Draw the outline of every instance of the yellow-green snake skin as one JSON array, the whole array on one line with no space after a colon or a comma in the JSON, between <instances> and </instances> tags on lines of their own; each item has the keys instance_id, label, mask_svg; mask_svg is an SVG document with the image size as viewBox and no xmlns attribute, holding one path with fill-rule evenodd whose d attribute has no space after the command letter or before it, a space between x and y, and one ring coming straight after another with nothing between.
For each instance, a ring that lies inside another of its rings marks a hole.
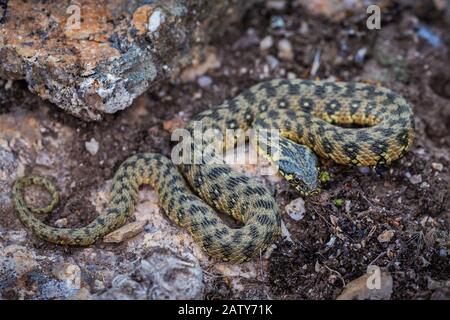
<instances>
[{"instance_id":1,"label":"yellow-green snake skin","mask_svg":"<svg viewBox=\"0 0 450 320\"><path fill-rule=\"evenodd\" d=\"M367 84L302 80L290 80L279 79L260 83L214 109L204 111L189 123L187 129L192 132L195 121L201 121L203 129L223 129L275 128L280 129L281 138L279 145L264 155L279 166L279 172L299 191L305 195L317 193L318 185L316 155L346 165L374 166L380 164L388 164L404 155L412 144L414 135L414 119L410 106L402 97L387 89ZM148 153L132 156L122 164L115 175L106 212L83 228L57 228L46 225L32 215L51 211L58 200L55 187L43 177L26 177L18 179L13 186L13 199L21 221L38 236L48 241L65 245L90 245L100 238L125 224L128 217L132 214L140 185L151 184L159 194L161 204L169 218L180 226L187 229L194 239L210 256L227 261L240 262L249 260L275 241L281 233L281 221L274 198L268 190L256 180L234 171L227 164L184 164L177 167L167 158L159 154ZM23 188L33 184L44 186L53 196L52 202L45 208L29 208L24 200ZM215 210L228 214L243 223L243 227L235 229L228 226L216 215Z\"/></svg>"}]
</instances>

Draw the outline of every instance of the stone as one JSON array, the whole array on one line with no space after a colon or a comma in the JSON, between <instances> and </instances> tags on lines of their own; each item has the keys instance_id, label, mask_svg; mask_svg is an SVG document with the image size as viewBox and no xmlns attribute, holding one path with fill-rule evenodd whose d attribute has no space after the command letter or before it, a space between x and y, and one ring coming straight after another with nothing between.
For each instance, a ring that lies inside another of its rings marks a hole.
<instances>
[{"instance_id":1,"label":"stone","mask_svg":"<svg viewBox=\"0 0 450 320\"><path fill-rule=\"evenodd\" d=\"M432 163L431 166L434 170L441 172L444 168L443 164L441 163Z\"/></svg>"},{"instance_id":2,"label":"stone","mask_svg":"<svg viewBox=\"0 0 450 320\"><path fill-rule=\"evenodd\" d=\"M260 41L260 48L262 51L266 51L272 47L274 42L272 36L269 35L265 37Z\"/></svg>"},{"instance_id":3,"label":"stone","mask_svg":"<svg viewBox=\"0 0 450 320\"><path fill-rule=\"evenodd\" d=\"M91 138L89 141L85 142L85 147L88 152L92 155L96 155L99 149L99 144L95 138Z\"/></svg>"},{"instance_id":4,"label":"stone","mask_svg":"<svg viewBox=\"0 0 450 320\"><path fill-rule=\"evenodd\" d=\"M73 3L65 1L51 2L30 2L14 1L6 2L5 13L0 22L0 77L11 80L25 79L30 90L68 112L87 121L100 120L104 114L114 113L130 106L135 98L160 81L176 77L182 68L190 64L194 51L200 51L212 35L218 35L228 21L240 16L255 0L245 2L229 0L212 1L176 0L167 1L123 0L105 1L83 0Z\"/></svg>"},{"instance_id":5,"label":"stone","mask_svg":"<svg viewBox=\"0 0 450 320\"><path fill-rule=\"evenodd\" d=\"M186 300L199 299L203 297L204 286L203 281L203 272L198 261L192 254L179 256L170 249L158 248L154 248L145 254L143 259L136 263L131 274L120 274L115 277L112 282L112 287L106 291L93 297L95 299L119 299L123 300L136 299L148 299L152 300L169 299L182 299Z\"/></svg>"},{"instance_id":6,"label":"stone","mask_svg":"<svg viewBox=\"0 0 450 320\"><path fill-rule=\"evenodd\" d=\"M395 231L393 230L386 230L382 232L377 238L380 243L385 243L390 242L390 241L393 237L395 235Z\"/></svg>"},{"instance_id":7,"label":"stone","mask_svg":"<svg viewBox=\"0 0 450 320\"><path fill-rule=\"evenodd\" d=\"M138 221L129 223L118 229L110 233L103 238L103 241L107 243L120 243L137 235L143 231L148 221L144 220L140 221Z\"/></svg>"},{"instance_id":8,"label":"stone","mask_svg":"<svg viewBox=\"0 0 450 320\"><path fill-rule=\"evenodd\" d=\"M287 39L283 39L278 42L278 55L280 58L281 59L288 60L290 61L294 59L294 53L293 48L291 42Z\"/></svg>"},{"instance_id":9,"label":"stone","mask_svg":"<svg viewBox=\"0 0 450 320\"><path fill-rule=\"evenodd\" d=\"M369 270L372 267L373 272L368 272L362 276L348 283L342 293L337 298L337 300L389 300L393 291L393 279L391 274L387 271L383 271L377 266L369 266Z\"/></svg>"},{"instance_id":10,"label":"stone","mask_svg":"<svg viewBox=\"0 0 450 320\"><path fill-rule=\"evenodd\" d=\"M9 260L12 264L14 266L14 270L15 274L20 275L29 272L34 269L39 267L39 265L35 258L35 254L27 249L26 247L18 245L8 245L4 249L0 251L0 256L4 259Z\"/></svg>"},{"instance_id":11,"label":"stone","mask_svg":"<svg viewBox=\"0 0 450 320\"><path fill-rule=\"evenodd\" d=\"M411 183L417 185L415 184L420 184L422 181L422 176L419 174L415 175L412 175L409 179L409 180Z\"/></svg>"},{"instance_id":12,"label":"stone","mask_svg":"<svg viewBox=\"0 0 450 320\"><path fill-rule=\"evenodd\" d=\"M293 220L298 221L302 219L303 218L306 211L305 206L305 201L300 197L292 201L287 205L286 205L285 209L288 214Z\"/></svg>"},{"instance_id":13,"label":"stone","mask_svg":"<svg viewBox=\"0 0 450 320\"><path fill-rule=\"evenodd\" d=\"M52 272L55 277L60 280L66 283L69 288L74 289L80 289L81 283L81 270L78 265L65 262L59 263L54 266Z\"/></svg>"},{"instance_id":14,"label":"stone","mask_svg":"<svg viewBox=\"0 0 450 320\"><path fill-rule=\"evenodd\" d=\"M200 77L199 77L197 82L200 87L205 88L210 87L213 82L212 78L210 76L204 75Z\"/></svg>"},{"instance_id":15,"label":"stone","mask_svg":"<svg viewBox=\"0 0 450 320\"><path fill-rule=\"evenodd\" d=\"M272 70L276 69L279 65L279 60L275 58L275 57L271 55L267 55L266 60L267 63L270 69Z\"/></svg>"}]
</instances>

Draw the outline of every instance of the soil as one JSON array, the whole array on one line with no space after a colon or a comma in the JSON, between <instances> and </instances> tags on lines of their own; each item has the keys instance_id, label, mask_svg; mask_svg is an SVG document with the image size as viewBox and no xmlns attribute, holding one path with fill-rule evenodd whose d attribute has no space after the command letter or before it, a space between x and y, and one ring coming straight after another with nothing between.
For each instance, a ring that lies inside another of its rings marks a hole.
<instances>
[{"instance_id":1,"label":"soil","mask_svg":"<svg viewBox=\"0 0 450 320\"><path fill-rule=\"evenodd\" d=\"M294 242L280 240L271 255L263 275L256 280L243 281L246 290L236 291L226 278L217 278L206 286L205 298L335 299L342 292L344 285L364 274L369 264L375 264L390 272L394 280L392 299L413 299L450 298L450 288L431 286L431 281L442 283L450 279L450 251L432 237L436 230L450 230L450 91L450 57L449 52L450 34L442 16L433 11L421 11L396 3L387 7L381 30L368 30L365 26L366 15L354 15L339 22L332 22L325 17L313 16L293 2L283 10L268 9L262 3L247 13L243 20L230 25L224 36L209 44L221 63L220 67L207 71L213 84L201 87L196 81L184 82L177 78L139 97L130 108L107 117L101 122L86 123L71 116L27 92L24 83L15 81L12 88L1 95L1 113L25 114L32 113L43 127L42 134L58 139L58 127L68 127L75 133L55 150L44 144L44 149L57 153L54 168L47 170L31 167L26 168L28 173L56 172L65 178L57 182L62 191L61 205L45 222L51 224L66 216L69 226L83 226L96 216L93 206L85 201L93 187L111 178L121 162L134 153L152 151L171 156L170 131L163 129L173 121L186 122L199 112L212 107L263 80L281 77L309 78L314 56L320 51L320 64L314 78L376 82L390 88L404 96L413 106L416 119L416 140L412 150L389 168L366 171L322 161L322 168L331 175L321 195L306 199L306 215L297 222L288 216L283 207L299 196L283 182L277 187L276 196L280 212ZM435 48L425 39L417 36L417 25L425 25L440 37L443 46ZM287 38L295 51L292 60L279 58L277 42ZM17 229L22 227L12 211L7 212L2 224L4 229ZM95 138L101 147L96 155L86 152L85 142ZM273 37L274 45L267 50L260 50L260 40L267 36ZM391 229L394 235L388 242L380 242L378 236ZM120 255L122 245L95 244L107 247ZM54 247L34 237L33 243L40 248ZM279 62L273 69L267 65L268 54ZM368 49L363 59L356 53L362 48ZM439 172L432 163L442 164L443 169ZM281 27L274 26L274 21L284 21ZM422 182L413 181L418 174Z\"/></svg>"}]
</instances>

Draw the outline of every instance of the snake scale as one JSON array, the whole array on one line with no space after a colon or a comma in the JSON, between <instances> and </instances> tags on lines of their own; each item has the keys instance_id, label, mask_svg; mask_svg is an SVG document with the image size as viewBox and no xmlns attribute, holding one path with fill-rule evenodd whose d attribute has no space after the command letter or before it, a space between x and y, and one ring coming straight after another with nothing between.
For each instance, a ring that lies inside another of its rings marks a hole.
<instances>
[{"instance_id":1,"label":"snake scale","mask_svg":"<svg viewBox=\"0 0 450 320\"><path fill-rule=\"evenodd\" d=\"M304 195L318 193L318 172L316 155L345 165L374 166L381 164L388 164L404 155L411 146L414 136L414 122L412 110L406 100L388 89L363 83L276 79L259 83L215 108L209 109L199 114L186 127L192 132L195 121L201 121L204 129L224 129L275 128L280 130L280 144L271 151L265 151L265 156L277 164L279 172L297 190ZM48 241L65 245L89 245L105 235L125 224L128 217L132 214L140 185L149 183L156 189L165 212L170 219L180 226L187 229L197 243L211 256L225 261L240 262L249 260L273 243L281 233L281 221L273 195L257 180L235 171L225 164L183 164L176 166L162 154L146 153L132 156L123 162L114 176L107 210L83 228L57 228L44 224L32 214L51 212L58 200L55 188L46 178L31 176L18 179L13 186L13 200L21 221L38 236ZM52 203L43 208L32 208L27 205L23 193L24 188L32 184L41 185L53 195ZM239 228L231 228L216 215L215 210L228 214L244 224Z\"/></svg>"}]
</instances>

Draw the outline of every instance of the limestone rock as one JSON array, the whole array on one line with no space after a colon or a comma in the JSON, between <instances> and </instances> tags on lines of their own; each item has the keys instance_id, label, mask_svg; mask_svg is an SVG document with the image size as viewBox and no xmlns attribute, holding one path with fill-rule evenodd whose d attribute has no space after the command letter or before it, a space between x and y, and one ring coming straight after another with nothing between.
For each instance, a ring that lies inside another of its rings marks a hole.
<instances>
[{"instance_id":1,"label":"limestone rock","mask_svg":"<svg viewBox=\"0 0 450 320\"><path fill-rule=\"evenodd\" d=\"M49 100L68 112L85 120L99 120L103 114L116 112L129 106L134 99L159 81L177 76L181 68L189 64L194 51L202 51L203 44L223 27L228 19L234 18L253 2L229 0L211 1L177 0L165 1L123 0L105 1L81 0L75 3L67 0L54 2L34 2L8 1L0 22L0 77L7 79L26 79L29 88L43 98Z\"/></svg>"}]
</instances>

